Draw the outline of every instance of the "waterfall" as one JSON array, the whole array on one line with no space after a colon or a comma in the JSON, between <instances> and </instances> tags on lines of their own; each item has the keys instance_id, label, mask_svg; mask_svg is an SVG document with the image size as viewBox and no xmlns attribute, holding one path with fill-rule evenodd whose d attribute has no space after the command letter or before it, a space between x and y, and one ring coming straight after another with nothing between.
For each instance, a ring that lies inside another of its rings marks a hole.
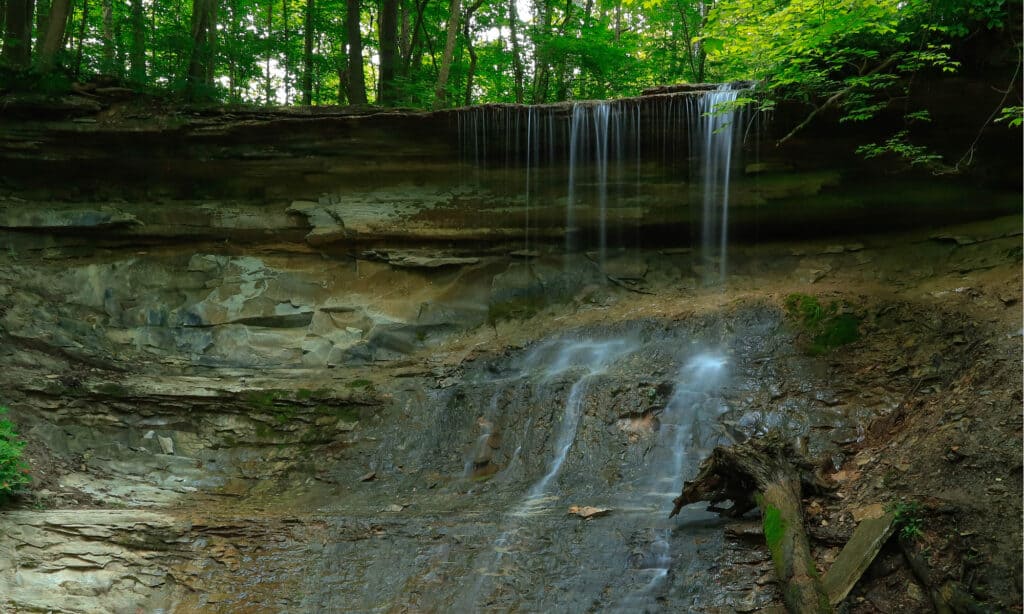
<instances>
[{"instance_id":1,"label":"waterfall","mask_svg":"<svg viewBox=\"0 0 1024 614\"><path fill-rule=\"evenodd\" d=\"M456 110L460 154L464 164L473 165L479 182L488 178L483 169L503 170L504 183L498 191L513 206L501 209L503 215L515 215L522 230L523 251L534 249L559 226L550 213L558 201L564 202L564 252L596 251L598 264L604 267L610 249L636 245L642 228L657 242L685 236L688 218L697 264L705 285L721 284L727 279L730 212L730 181L746 123L746 112L736 105L743 90L725 84L716 90L623 100L525 107L502 105ZM689 200L689 215L675 216L682 228L665 227L657 208L674 195L670 185L688 185L690 193L679 189L678 208ZM628 236L626 222L632 222L636 235ZM563 170L564 176L551 173L552 169ZM649 217L627 217L638 212Z\"/></svg>"},{"instance_id":2,"label":"waterfall","mask_svg":"<svg viewBox=\"0 0 1024 614\"><path fill-rule=\"evenodd\" d=\"M727 275L727 256L730 184L734 145L738 136L742 136L743 112L733 107L741 92L726 84L716 90L690 99L689 134L692 163L700 197L701 209L701 257L705 286L715 282L724 283Z\"/></svg>"}]
</instances>

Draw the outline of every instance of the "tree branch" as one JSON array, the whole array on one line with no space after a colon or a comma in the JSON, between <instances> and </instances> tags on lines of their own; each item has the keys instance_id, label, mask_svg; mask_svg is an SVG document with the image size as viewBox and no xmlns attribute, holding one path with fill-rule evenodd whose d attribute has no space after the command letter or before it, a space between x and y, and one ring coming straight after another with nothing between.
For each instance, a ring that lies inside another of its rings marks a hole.
<instances>
[{"instance_id":1,"label":"tree branch","mask_svg":"<svg viewBox=\"0 0 1024 614\"><path fill-rule=\"evenodd\" d=\"M816 108L798 125L776 143L777 147L783 144L808 125L821 112L828 109L833 106L840 100L851 92L857 86L849 86L833 95L820 106ZM883 71L893 64L899 56L893 55L870 71L862 76L868 76Z\"/></svg>"}]
</instances>

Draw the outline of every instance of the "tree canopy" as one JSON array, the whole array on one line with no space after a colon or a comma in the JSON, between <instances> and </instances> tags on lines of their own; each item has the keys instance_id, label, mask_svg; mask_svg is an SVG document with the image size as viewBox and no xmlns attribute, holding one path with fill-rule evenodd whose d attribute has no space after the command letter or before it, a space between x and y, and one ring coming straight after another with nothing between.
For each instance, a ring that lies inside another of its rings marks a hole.
<instances>
[{"instance_id":1,"label":"tree canopy","mask_svg":"<svg viewBox=\"0 0 1024 614\"><path fill-rule=\"evenodd\" d=\"M870 117L884 102L884 93L908 73L958 70L954 45L980 32L1003 29L1009 22L1006 0L597 0L124 0L0 0L4 87L15 87L21 78L43 89L100 78L132 88L180 95L193 100L264 104L356 104L432 108L487 102L538 103L635 95L646 87L669 83L754 79L761 84L767 107L778 97L797 97L842 107L848 122Z\"/></svg>"}]
</instances>

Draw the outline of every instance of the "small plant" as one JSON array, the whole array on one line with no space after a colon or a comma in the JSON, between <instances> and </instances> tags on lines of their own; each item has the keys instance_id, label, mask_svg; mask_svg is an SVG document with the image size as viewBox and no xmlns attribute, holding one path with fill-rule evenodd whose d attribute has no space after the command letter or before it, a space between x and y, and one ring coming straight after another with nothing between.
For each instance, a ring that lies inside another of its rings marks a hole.
<instances>
[{"instance_id":1,"label":"small plant","mask_svg":"<svg viewBox=\"0 0 1024 614\"><path fill-rule=\"evenodd\" d=\"M30 481L28 464L22 459L22 453L25 442L20 439L11 422L3 417L8 411L7 407L0 406L0 502L18 492Z\"/></svg>"},{"instance_id":2,"label":"small plant","mask_svg":"<svg viewBox=\"0 0 1024 614\"><path fill-rule=\"evenodd\" d=\"M840 313L840 304L837 300L824 305L815 297L804 294L792 294L786 297L784 304L787 314L798 323L811 338L808 348L809 353L816 355L857 340L860 335L859 330L860 318L850 313Z\"/></svg>"},{"instance_id":3,"label":"small plant","mask_svg":"<svg viewBox=\"0 0 1024 614\"><path fill-rule=\"evenodd\" d=\"M923 534L923 530L924 519L922 506L916 502L900 502L890 506L890 511L894 513L895 517L895 523L899 530L899 535L901 539L912 541L918 540Z\"/></svg>"}]
</instances>

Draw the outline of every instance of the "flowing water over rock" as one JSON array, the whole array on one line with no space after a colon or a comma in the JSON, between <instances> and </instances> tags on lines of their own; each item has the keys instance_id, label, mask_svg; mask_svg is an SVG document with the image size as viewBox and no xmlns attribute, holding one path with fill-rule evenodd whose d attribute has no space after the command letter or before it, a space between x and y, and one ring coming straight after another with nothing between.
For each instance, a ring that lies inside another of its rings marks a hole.
<instances>
[{"instance_id":1,"label":"flowing water over rock","mask_svg":"<svg viewBox=\"0 0 1024 614\"><path fill-rule=\"evenodd\" d=\"M741 164L740 154L758 134L755 123L729 107L743 93L729 89L619 101L533 107L492 106L424 116L285 118L188 124L146 136L102 122L77 126L103 146L35 126L17 126L42 144L2 154L5 163L33 171L15 181L21 196L0 195L0 401L13 407L41 476L37 502L57 508L0 514L0 608L81 611L452 611L752 611L773 598L766 551L723 538L721 521L695 508L669 520L670 500L710 448L778 428L838 469L873 417L889 415L922 384L937 391L959 377L952 369L972 332L941 343L880 334L857 348L858 361L807 355L781 307L785 294L809 291L855 304L883 287L916 306L941 295L992 301L998 312L1020 292L975 293L963 279L974 271L1001 271L1019 252L1019 223L918 234L898 245L876 237L726 248L738 229L758 238L768 214L777 216L773 232L818 221L864 223L865 191L892 212L885 224L920 224L922 205L892 208L890 194L824 162L796 172L780 162ZM1006 202L960 187L942 196L947 207L969 218L1006 210ZM106 176L104 151L124 147L152 172ZM919 310L903 306L900 327L930 340L956 328L919 319ZM55 197L32 164L70 181ZM879 330L893 307L877 303L863 325Z\"/></svg>"},{"instance_id":2,"label":"flowing water over rock","mask_svg":"<svg viewBox=\"0 0 1024 614\"><path fill-rule=\"evenodd\" d=\"M755 413L786 428L794 436L808 435L808 423L823 420L812 398L777 401L779 389L828 388L778 333L779 320L770 311L753 309L736 314L728 321L704 319L683 324L640 322L571 332L527 347L510 356L484 359L465 372L462 384L420 400L416 423L379 429L378 479L358 486L322 510L328 526L321 570L313 572L305 605L315 608L387 611L404 608L449 611L657 611L665 607L692 611L770 599L772 592L736 593L718 586L713 569L732 556L722 542L720 520L695 508L670 521L666 515L682 479L695 471L697 459L714 445L755 433L740 418ZM588 520L567 513L572 505L612 510Z\"/></svg>"}]
</instances>

